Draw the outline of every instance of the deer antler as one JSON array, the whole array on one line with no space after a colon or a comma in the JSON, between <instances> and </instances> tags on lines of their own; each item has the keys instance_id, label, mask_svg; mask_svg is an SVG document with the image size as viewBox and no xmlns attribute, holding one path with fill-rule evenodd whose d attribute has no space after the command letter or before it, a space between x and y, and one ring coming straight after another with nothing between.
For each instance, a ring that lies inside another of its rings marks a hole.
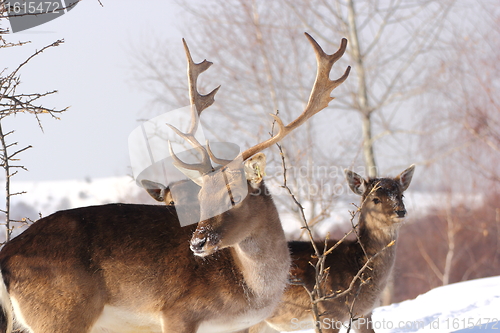
<instances>
[{"instance_id":1,"label":"deer antler","mask_svg":"<svg viewBox=\"0 0 500 333\"><path fill-rule=\"evenodd\" d=\"M209 142L207 139L206 144L206 148L209 155L212 161L218 164L223 166L228 164L232 162L233 160L224 159L216 157L214 153L212 151L209 144Z\"/></svg>"},{"instance_id":2,"label":"deer antler","mask_svg":"<svg viewBox=\"0 0 500 333\"><path fill-rule=\"evenodd\" d=\"M191 122L189 130L185 133L180 131L172 125L167 124L174 132L192 145L201 155L201 163L195 164L189 164L182 161L176 156L169 140L169 150L174 162L174 166L191 170L195 170L199 171L203 174L212 171L212 166L210 162L210 157L207 151L198 141L195 137L199 122L199 117L203 110L207 108L213 104L215 95L220 87L215 88L213 91L206 95L200 94L197 89L197 82L198 76L209 68L213 63L204 59L201 63L195 63L192 58L188 47L186 41L182 38L188 64L187 71L191 109Z\"/></svg>"},{"instance_id":3,"label":"deer antler","mask_svg":"<svg viewBox=\"0 0 500 333\"><path fill-rule=\"evenodd\" d=\"M200 63L194 63L190 51L184 38L182 39L185 51L188 64L187 69L188 82L189 86L189 91L190 101L191 105L195 105L199 116L201 115L202 111L210 106L214 103L214 98L216 94L220 87L221 86L216 87L213 91L206 95L201 95L197 90L197 80L199 75L203 72L207 70L213 63L205 59Z\"/></svg>"},{"instance_id":4,"label":"deer antler","mask_svg":"<svg viewBox=\"0 0 500 333\"><path fill-rule=\"evenodd\" d=\"M329 102L334 99L330 94L335 88L345 81L349 74L350 70L349 65L343 75L338 80L330 80L329 75L334 63L342 57L346 49L347 43L347 39L343 38L340 47L337 52L331 55L326 54L315 40L307 33L305 33L313 47L316 56L317 64L317 72L316 79L314 84L306 107L302 114L296 119L286 126L277 115L271 114L274 118L278 125L279 129L278 133L269 139L254 146L246 150L242 154L243 161L247 159L259 152L278 142L295 129L301 125L312 116L328 106Z\"/></svg>"}]
</instances>

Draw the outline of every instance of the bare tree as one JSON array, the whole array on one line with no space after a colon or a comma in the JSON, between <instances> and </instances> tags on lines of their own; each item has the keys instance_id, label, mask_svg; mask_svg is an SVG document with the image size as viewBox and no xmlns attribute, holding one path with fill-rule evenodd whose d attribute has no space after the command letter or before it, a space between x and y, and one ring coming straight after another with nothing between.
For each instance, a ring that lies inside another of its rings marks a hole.
<instances>
[{"instance_id":1,"label":"bare tree","mask_svg":"<svg viewBox=\"0 0 500 333\"><path fill-rule=\"evenodd\" d=\"M428 110L426 117L422 119L422 128L426 128L428 135L421 139L421 149L425 164L435 164L434 173L451 168L460 169L461 181L436 185L440 187L445 186L452 190L470 192L472 188L481 191L495 183L500 184L500 171L497 166L500 158L500 101L499 97L500 86L498 80L500 73L498 50L500 46L500 16L498 3L485 1L474 7L475 15L464 16L448 38L448 47L437 52L433 70L438 75L428 80L431 91L423 101L423 107Z\"/></svg>"},{"instance_id":2,"label":"bare tree","mask_svg":"<svg viewBox=\"0 0 500 333\"><path fill-rule=\"evenodd\" d=\"M361 117L363 160L369 176L374 178L377 174L375 142L388 134L412 133L411 128L406 128L400 123L402 106L415 96L425 92L425 76L429 53L437 47L448 15L453 7L453 1L389 1L381 2L348 0L331 2L306 2L288 1L289 5L307 28L326 37L334 33L340 33L349 36L351 46L349 50L355 74L354 79L350 81L349 98L344 101L348 109L357 111ZM386 158L386 152L382 153L380 148L378 152L379 159ZM395 151L390 153L400 153L396 147Z\"/></svg>"},{"instance_id":3,"label":"bare tree","mask_svg":"<svg viewBox=\"0 0 500 333\"><path fill-rule=\"evenodd\" d=\"M498 167L500 160L500 85L498 79L500 72L498 50L500 46L500 7L497 2L484 1L474 7L474 15L464 16L452 31L448 32L446 47L435 53L434 74L428 81L430 90L423 102L426 117L421 122L428 135L421 138L421 149L423 157L429 167L426 174L435 179L428 185L440 190L443 202L440 208L425 217L439 232L439 240L433 240L434 245L419 239L416 245L419 253L427 267L410 270L414 276L411 281L415 284L415 279L425 280L428 289L419 289L420 293L436 286L464 280L473 276L477 278L491 275L498 267L492 263L486 270L483 264L498 262L498 252L490 249L498 249L498 204L488 207L498 192L500 181L500 171ZM432 278L424 277L427 270ZM419 222L419 229L426 227ZM482 205L477 209L475 201ZM415 246L405 242L405 246ZM495 240L492 245L490 237ZM422 238L430 236L423 234Z\"/></svg>"},{"instance_id":4,"label":"bare tree","mask_svg":"<svg viewBox=\"0 0 500 333\"><path fill-rule=\"evenodd\" d=\"M64 40L58 40L53 43L35 52L21 63L13 70L9 72L7 68L0 70L0 166L4 169L5 183L5 207L0 210L5 216L5 222L1 224L5 227L5 240L2 244L10 240L15 226L20 223L25 223L25 220L15 220L11 218L11 201L12 197L25 192L15 193L11 192L11 185L12 177L16 175L20 169L27 170L19 161L19 154L30 148L31 146L17 148L17 142L8 140L15 130L5 130L3 120L8 117L21 113L28 113L34 115L41 129L42 127L39 116L43 114L47 114L55 118L62 112L66 111L67 108L59 109L50 109L39 104L39 100L46 96L56 93L58 91L50 91L42 93L28 93L19 91L21 83L20 76L20 72L32 59L48 49L60 45ZM19 47L29 42L8 42L5 37L9 30L0 30L0 52L4 49L10 47ZM0 17L2 17L5 9L1 7Z\"/></svg>"}]
</instances>

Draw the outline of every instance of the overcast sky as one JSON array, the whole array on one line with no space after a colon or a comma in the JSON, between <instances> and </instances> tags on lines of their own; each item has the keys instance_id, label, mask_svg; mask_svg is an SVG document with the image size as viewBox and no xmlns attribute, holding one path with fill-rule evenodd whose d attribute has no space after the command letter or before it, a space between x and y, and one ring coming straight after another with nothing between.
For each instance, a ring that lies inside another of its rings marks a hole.
<instances>
[{"instance_id":1,"label":"overcast sky","mask_svg":"<svg viewBox=\"0 0 500 333\"><path fill-rule=\"evenodd\" d=\"M29 144L34 147L20 155L22 164L28 168L30 172L22 172L13 180L53 180L95 178L130 174L127 140L129 134L138 124L137 119L144 118L144 110L148 101L148 95L138 89L131 72L134 60L134 49L158 38L179 44L178 52L183 52L180 33L175 20L181 9L170 0L141 2L128 0L112 1L102 0L103 8L97 0L86 0L79 3L74 9L57 19L26 31L8 35L7 41L31 41L31 44L20 47L0 50L0 69L8 67L10 72L35 51L59 39L65 39L65 44L49 49L29 63L21 73L22 84L17 92L29 93L59 90L57 94L44 100L43 106L60 108L70 106L69 110L61 115L61 120L54 120L49 116L41 117L44 133L39 129L36 119L31 115L21 115L3 122L4 131L15 130L10 140L18 141L20 148Z\"/></svg>"}]
</instances>

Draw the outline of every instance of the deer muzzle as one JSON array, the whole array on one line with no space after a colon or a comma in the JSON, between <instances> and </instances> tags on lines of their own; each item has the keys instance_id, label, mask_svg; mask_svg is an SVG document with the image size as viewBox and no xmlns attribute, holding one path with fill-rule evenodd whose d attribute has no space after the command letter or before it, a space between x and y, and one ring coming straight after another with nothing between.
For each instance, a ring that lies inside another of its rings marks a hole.
<instances>
[{"instance_id":1,"label":"deer muzzle","mask_svg":"<svg viewBox=\"0 0 500 333\"><path fill-rule=\"evenodd\" d=\"M212 233L207 231L204 227L201 227L196 230L193 235L190 242L190 248L196 256L204 257L212 254L218 250L218 237L215 237Z\"/></svg>"},{"instance_id":2,"label":"deer muzzle","mask_svg":"<svg viewBox=\"0 0 500 333\"><path fill-rule=\"evenodd\" d=\"M190 248L193 252L196 255L200 256L204 256L205 250L204 252L204 247L206 244L207 239L206 237L204 238L193 238L190 243Z\"/></svg>"}]
</instances>

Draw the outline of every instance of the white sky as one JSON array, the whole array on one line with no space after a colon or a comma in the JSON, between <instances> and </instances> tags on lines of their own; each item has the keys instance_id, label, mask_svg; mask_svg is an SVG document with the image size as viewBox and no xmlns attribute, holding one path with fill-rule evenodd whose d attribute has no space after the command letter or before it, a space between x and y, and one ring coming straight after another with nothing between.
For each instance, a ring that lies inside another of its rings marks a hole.
<instances>
[{"instance_id":1,"label":"white sky","mask_svg":"<svg viewBox=\"0 0 500 333\"><path fill-rule=\"evenodd\" d=\"M81 2L71 11L57 19L26 31L6 36L8 41L31 41L31 44L20 47L0 50L0 70L8 66L8 73L35 51L59 39L65 39L65 44L49 49L29 63L21 73L22 84L17 92L31 93L58 90L58 94L43 100L42 106L62 108L71 105L69 110L61 115L61 121L54 120L47 116L41 117L44 128L44 134L38 127L36 120L32 115L18 116L3 123L4 131L16 130L10 139L19 142L19 148L29 145L34 147L20 155L22 164L28 168L30 172L21 172L12 180L50 180L95 178L130 174L127 141L128 135L138 124L137 119L144 117L143 111L148 101L148 95L137 89L137 84L132 83L131 68L133 64L134 48L143 45L159 37L170 42L179 44L178 52L183 52L180 33L174 19L181 9L171 0L141 2L126 0L102 0L103 8L97 0L86 0Z\"/></svg>"}]
</instances>

